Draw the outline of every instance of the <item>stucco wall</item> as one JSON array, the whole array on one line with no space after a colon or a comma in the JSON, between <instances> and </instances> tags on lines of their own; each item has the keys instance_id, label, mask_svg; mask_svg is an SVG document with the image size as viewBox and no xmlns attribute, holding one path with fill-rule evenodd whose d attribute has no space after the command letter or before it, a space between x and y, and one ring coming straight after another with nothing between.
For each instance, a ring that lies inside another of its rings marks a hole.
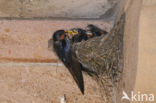
<instances>
[{"instance_id":1,"label":"stucco wall","mask_svg":"<svg viewBox=\"0 0 156 103\"><path fill-rule=\"evenodd\" d=\"M110 8L115 4L114 0L109 1L107 0L78 0L80 1L72 0L39 0L41 1L33 0L0 0L0 52L0 88L1 92L0 97L0 102L13 103L26 103L30 102L43 103L43 102L50 103L60 103L60 96L66 95L67 99L67 103L88 103L102 103L102 99L100 94L100 90L96 82L89 77L85 75L85 89L86 91L84 96L80 94L80 92L75 83L72 79L67 69L62 66L56 66L57 59L52 52L48 50L48 40L51 36L51 33L58 29L67 29L73 27L84 27L88 24L92 23L97 25L109 31L112 26L110 21L104 21L103 18L107 18L105 14L107 10L114 11ZM141 11L140 19L135 15L138 15L137 9L139 9L140 4L142 0L134 0L133 5L126 18L127 22L125 33L124 42L124 67L123 78L119 94L118 103L121 103L122 89L130 95L131 91L145 93L151 93L156 95L156 82L155 77L156 69L156 64L155 60L156 56L156 41L155 33L156 21L156 4L155 0L143 0L143 5ZM70 17L75 18L91 18L89 19L97 18L102 20L69 20ZM19 20L24 18L33 18L35 19ZM56 18L56 17L63 18L60 20ZM69 19L61 20L65 17ZM8 20L8 18L12 18L14 20ZM128 101L124 100L123 103ZM137 24L139 20L140 24ZM43 20L37 19L42 18Z\"/></svg>"},{"instance_id":2,"label":"stucco wall","mask_svg":"<svg viewBox=\"0 0 156 103\"><path fill-rule=\"evenodd\" d=\"M46 17L55 17L59 18L63 17L67 18L99 18L102 16L109 10L117 3L117 0L0 0L0 17L17 17L30 18L35 17L39 18Z\"/></svg>"},{"instance_id":3,"label":"stucco wall","mask_svg":"<svg viewBox=\"0 0 156 103\"><path fill-rule=\"evenodd\" d=\"M143 5L141 12L139 32L139 43L138 60L137 72L135 88L135 93L137 93L139 92L143 94L147 94L149 97L149 94L153 94L155 97L155 101L152 103L155 103L156 101L156 11L156 1L154 0L144 0ZM149 100L148 102L150 103ZM144 99L145 101L145 98Z\"/></svg>"}]
</instances>

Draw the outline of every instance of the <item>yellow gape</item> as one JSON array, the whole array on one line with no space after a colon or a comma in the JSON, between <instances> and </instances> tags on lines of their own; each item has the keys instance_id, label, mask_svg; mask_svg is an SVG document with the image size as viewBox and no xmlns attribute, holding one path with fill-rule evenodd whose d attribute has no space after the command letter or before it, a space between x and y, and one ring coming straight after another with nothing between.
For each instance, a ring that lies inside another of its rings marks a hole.
<instances>
[{"instance_id":1,"label":"yellow gape","mask_svg":"<svg viewBox=\"0 0 156 103\"><path fill-rule=\"evenodd\" d=\"M78 34L78 31L75 29L71 29L73 30L67 30L66 33L69 39L70 39L74 36Z\"/></svg>"}]
</instances>

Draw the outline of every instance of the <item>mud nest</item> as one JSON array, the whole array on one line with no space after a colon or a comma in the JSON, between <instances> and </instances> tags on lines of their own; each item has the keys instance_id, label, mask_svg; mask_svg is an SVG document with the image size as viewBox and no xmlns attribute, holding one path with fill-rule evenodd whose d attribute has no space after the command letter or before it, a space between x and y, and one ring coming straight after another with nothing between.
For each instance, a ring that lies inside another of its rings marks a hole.
<instances>
[{"instance_id":1,"label":"mud nest","mask_svg":"<svg viewBox=\"0 0 156 103\"><path fill-rule=\"evenodd\" d=\"M80 62L84 65L83 66L88 68L90 69L83 70L87 73L93 77L100 85L102 93L101 92L103 99L104 97L104 101L108 103L113 101L116 97L116 90L118 86L118 84L121 79L122 70L123 64L123 36L124 32L125 16L123 13L122 15L118 21L114 26L112 30L106 35L102 35L101 37L97 37L89 40L88 41L84 41L80 43L74 44L73 48L79 61Z\"/></svg>"}]
</instances>

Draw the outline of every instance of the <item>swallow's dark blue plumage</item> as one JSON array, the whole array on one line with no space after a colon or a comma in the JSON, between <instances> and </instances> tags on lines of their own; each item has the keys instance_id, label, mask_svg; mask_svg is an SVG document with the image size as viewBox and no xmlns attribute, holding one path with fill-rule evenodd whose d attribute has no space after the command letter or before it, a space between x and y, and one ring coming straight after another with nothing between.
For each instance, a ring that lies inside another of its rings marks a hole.
<instances>
[{"instance_id":1,"label":"swallow's dark blue plumage","mask_svg":"<svg viewBox=\"0 0 156 103\"><path fill-rule=\"evenodd\" d=\"M68 40L70 39L65 35L65 31L63 30L59 30L55 32L53 36L53 44L54 50L58 56L64 64L68 69L76 82L82 93L84 94L84 84L83 77L81 69L82 65L77 61L75 53L73 52L71 48L72 48L72 44L73 44L72 40Z\"/></svg>"}]
</instances>

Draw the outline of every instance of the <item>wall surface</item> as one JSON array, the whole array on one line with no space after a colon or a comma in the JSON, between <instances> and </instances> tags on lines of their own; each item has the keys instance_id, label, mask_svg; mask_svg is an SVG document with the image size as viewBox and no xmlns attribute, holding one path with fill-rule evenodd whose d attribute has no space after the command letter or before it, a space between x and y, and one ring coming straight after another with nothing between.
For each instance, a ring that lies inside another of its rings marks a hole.
<instances>
[{"instance_id":1,"label":"wall surface","mask_svg":"<svg viewBox=\"0 0 156 103\"><path fill-rule=\"evenodd\" d=\"M67 95L66 96L67 103L102 103L102 97L101 99L100 89L97 85L97 83L88 76L84 74L85 82L85 95L83 96L80 92L71 76L66 68L59 63L59 65L57 65L58 60L52 51L48 50L48 40L50 39L53 32L58 29L68 29L74 27L80 27L84 28L91 23L97 25L105 30L110 31L111 26L111 22L105 21L101 19L106 17L105 13L110 16L113 14L107 14L107 11L113 11L112 7L113 7L117 0L78 0L80 1L72 0L0 0L0 69L0 102L9 103L56 103L60 103L60 99L63 95ZM134 0L132 8L130 7L129 15L127 16L128 23L126 27L126 32L124 40L124 50L125 60L123 78L122 90L124 90L130 96L131 91L145 93L153 93L156 97L156 81L155 77L156 69L156 64L155 60L156 56L156 29L155 31L156 23L156 12L156 4L155 0L143 0L143 5L141 11L140 20L136 16L138 12L136 12L139 7L141 0ZM92 19L97 18L101 20L70 20L71 16L73 18L87 18ZM118 100L121 100L122 93L120 92ZM123 103L130 102L124 99ZM30 18L32 19L20 20L24 18ZM60 20L55 17L63 18ZM138 20L141 23L137 24ZM132 13L134 15L130 15ZM38 19L41 18L42 20Z\"/></svg>"},{"instance_id":2,"label":"wall surface","mask_svg":"<svg viewBox=\"0 0 156 103\"><path fill-rule=\"evenodd\" d=\"M20 17L27 18L38 17L36 18L49 17L57 17L62 18L60 17L79 18L99 18L102 16L116 4L117 0L0 0L0 17L14 17L18 18Z\"/></svg>"},{"instance_id":3,"label":"wall surface","mask_svg":"<svg viewBox=\"0 0 156 103\"><path fill-rule=\"evenodd\" d=\"M117 103L128 103L131 101L124 99L122 99L123 95L123 91L124 92L129 96L131 95L131 91L133 91L135 84L136 77L137 73L138 57L138 53L139 49L138 47L139 29L138 31L139 27L140 12L142 4L142 0L126 0L125 3L124 12L125 10L125 17L124 34L124 41L123 45L124 45L123 51L124 61L122 77L121 84L119 85L119 89L117 95Z\"/></svg>"},{"instance_id":4,"label":"wall surface","mask_svg":"<svg viewBox=\"0 0 156 103\"><path fill-rule=\"evenodd\" d=\"M155 77L156 69L156 60L155 62L156 54L156 35L155 37L156 31L155 29L156 25L156 1L154 0L142 0L144 1L138 0L134 0L132 3L133 6L129 7L129 12L127 16L127 25L125 26L124 49L124 63L123 80L122 85L123 87L121 92L125 91L131 100L127 100L127 99L122 100L123 103L127 103L132 102L136 103L140 102L145 103L151 103L149 102L155 103L156 101L155 97L156 95L156 75ZM154 97L154 101L150 101L152 96L151 97L151 93ZM138 7L141 6L141 13L136 11L140 8ZM121 97L119 99L120 101L123 94L124 93L121 93ZM144 5L140 5L141 3L142 1ZM139 20L139 25L138 23ZM145 95L147 96L142 96ZM134 98L131 97L133 96Z\"/></svg>"},{"instance_id":5,"label":"wall surface","mask_svg":"<svg viewBox=\"0 0 156 103\"><path fill-rule=\"evenodd\" d=\"M135 93L137 93L139 92L143 94L147 94L149 97L149 94L154 94L155 98L155 101L152 103L155 103L156 101L156 11L156 1L154 0L144 0L143 5L141 12L140 24L139 31L139 40L138 65L136 80L135 91ZM150 103L149 101L146 102ZM145 97L144 100L145 102Z\"/></svg>"}]
</instances>

